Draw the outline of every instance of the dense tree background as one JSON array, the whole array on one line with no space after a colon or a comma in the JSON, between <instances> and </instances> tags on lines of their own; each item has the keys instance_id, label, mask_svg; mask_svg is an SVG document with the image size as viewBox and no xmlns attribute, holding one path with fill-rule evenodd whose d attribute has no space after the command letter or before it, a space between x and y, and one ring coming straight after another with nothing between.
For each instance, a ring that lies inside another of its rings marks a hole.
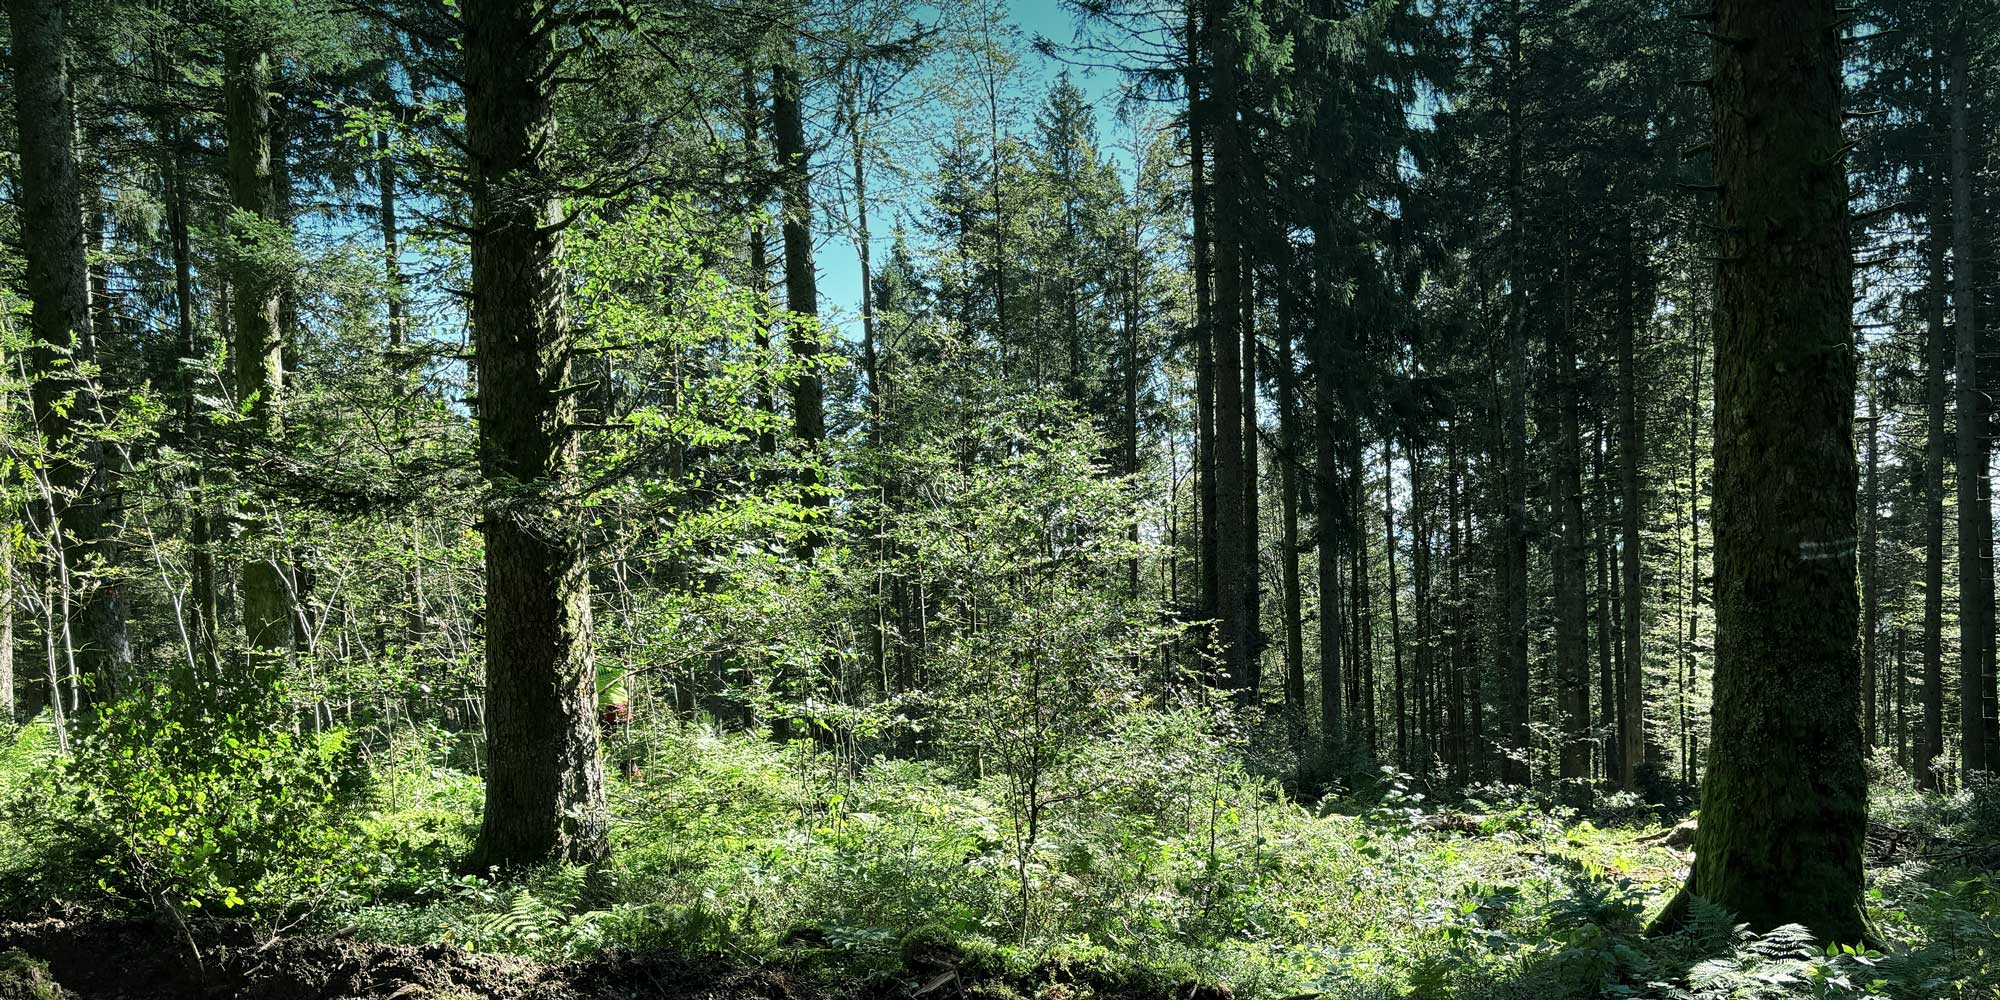
<instances>
[{"instance_id":1,"label":"dense tree background","mask_svg":"<svg viewBox=\"0 0 2000 1000\"><path fill-rule=\"evenodd\" d=\"M8 7L0 353L0 714L49 736L55 777L113 842L120 890L202 906L355 877L332 840L274 841L199 804L236 795L258 816L318 816L417 758L453 778L477 840L440 839L435 868L514 872L703 834L652 830L634 799L757 746L813 776L807 826L840 829L846 796L905 767L938 795L986 795L1005 823L967 836L1006 887L986 920L1020 941L1099 933L1051 899L1105 802L1303 802L1388 793L1684 814L1709 776L1788 838L1833 788L1854 814L1828 826L1826 868L1770 866L1717 900L1762 931L1793 920L1837 941L1858 941L1861 781L1966 793L1999 766L1990 409L2000 370L2000 32L1985 0L1785 3L1811 22L1827 137L1784 139L1815 181L1784 188L1730 130L1793 106L1734 22L1756 3L1688 10L1656 0L1072 1L1074 36L1025 38L1002 4L503 0L15 0ZM1850 328L1788 354L1746 339L1743 301L1812 268ZM1853 517L1793 546L1827 594L1787 633L1756 588L1796 575L1719 502L1791 527ZM1835 761L1744 736L1793 709L1860 733ZM1826 261L1751 232L1813 198L1827 211ZM1750 648L1799 658L1780 688L1716 665ZM1843 901L1818 907L1750 904L1798 877ZM1739 784L1756 769L1817 797L1781 808ZM1821 362L1852 367L1852 400L1809 380Z\"/></svg>"}]
</instances>

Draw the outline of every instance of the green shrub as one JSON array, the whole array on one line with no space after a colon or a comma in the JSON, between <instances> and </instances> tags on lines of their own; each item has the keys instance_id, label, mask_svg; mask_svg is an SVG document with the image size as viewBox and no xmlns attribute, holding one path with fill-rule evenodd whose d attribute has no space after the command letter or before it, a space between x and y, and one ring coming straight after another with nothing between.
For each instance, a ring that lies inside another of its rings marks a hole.
<instances>
[{"instance_id":1,"label":"green shrub","mask_svg":"<svg viewBox=\"0 0 2000 1000\"><path fill-rule=\"evenodd\" d=\"M52 786L41 800L69 803L78 840L101 852L99 886L118 897L199 910L268 910L322 904L334 893L350 890L362 873L354 856L353 804L366 784L366 773L345 730L297 734L281 684L239 677L191 698L163 683L108 707L67 758L44 773Z\"/></svg>"}]
</instances>

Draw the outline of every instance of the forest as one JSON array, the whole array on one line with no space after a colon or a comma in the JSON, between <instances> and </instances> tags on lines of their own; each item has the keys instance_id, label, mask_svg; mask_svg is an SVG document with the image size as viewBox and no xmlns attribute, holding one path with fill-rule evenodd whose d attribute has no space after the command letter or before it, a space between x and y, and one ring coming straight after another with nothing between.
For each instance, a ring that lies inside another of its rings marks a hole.
<instances>
[{"instance_id":1,"label":"forest","mask_svg":"<svg viewBox=\"0 0 2000 1000\"><path fill-rule=\"evenodd\" d=\"M2000 1000L2000 715L1993 472L2000 372L2000 9L1989 0L6 0L0 135L0 998L1347 1000L1486 998Z\"/></svg>"}]
</instances>

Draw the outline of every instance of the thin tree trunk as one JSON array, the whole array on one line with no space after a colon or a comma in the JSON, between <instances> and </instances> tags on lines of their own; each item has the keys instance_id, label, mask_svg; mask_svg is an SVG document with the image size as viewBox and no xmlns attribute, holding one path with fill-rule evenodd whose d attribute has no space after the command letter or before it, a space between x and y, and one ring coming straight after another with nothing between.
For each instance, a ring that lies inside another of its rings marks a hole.
<instances>
[{"instance_id":1,"label":"thin tree trunk","mask_svg":"<svg viewBox=\"0 0 2000 1000\"><path fill-rule=\"evenodd\" d=\"M1943 750L1943 697L1942 644L1945 427L1946 399L1946 334L1944 310L1946 292L1945 247L1947 221L1944 186L1933 183L1927 249L1930 285L1925 344L1927 369L1926 390L1927 427L1924 457L1925 519L1924 609L1922 721L1915 763L1916 780L1921 787L1938 789L1941 777L1933 764Z\"/></svg>"},{"instance_id":2,"label":"thin tree trunk","mask_svg":"<svg viewBox=\"0 0 2000 1000\"><path fill-rule=\"evenodd\" d=\"M1397 557L1398 543L1395 524L1393 457L1393 436L1385 435L1383 442L1385 555L1387 560L1389 628L1392 658L1397 766L1407 773L1411 768L1407 723L1407 698L1399 599L1400 588Z\"/></svg>"},{"instance_id":3,"label":"thin tree trunk","mask_svg":"<svg viewBox=\"0 0 2000 1000\"><path fill-rule=\"evenodd\" d=\"M1628 790L1636 790L1639 769L1651 752L1646 732L1646 684L1643 645L1643 538L1640 528L1645 501L1640 475L1644 446L1644 423L1639 409L1636 352L1639 321L1635 304L1633 247L1628 235L1621 273L1621 300L1618 336L1620 524L1619 568L1621 573L1622 681L1620 716L1620 784Z\"/></svg>"},{"instance_id":4,"label":"thin tree trunk","mask_svg":"<svg viewBox=\"0 0 2000 1000\"><path fill-rule=\"evenodd\" d=\"M1313 335L1315 483L1318 547L1318 669L1320 685L1320 722L1327 755L1336 755L1346 742L1344 706L1348 696L1342 661L1342 645L1352 628L1342 628L1339 541L1346 529L1342 514L1347 505L1338 488L1341 474L1334 410L1338 388L1335 373L1335 347L1330 288L1329 252L1321 246L1327 236L1316 233L1313 285L1314 307Z\"/></svg>"},{"instance_id":5,"label":"thin tree trunk","mask_svg":"<svg viewBox=\"0 0 2000 1000\"><path fill-rule=\"evenodd\" d=\"M1961 763L1965 776L1993 769L1986 757L1985 693L1982 689L1987 630L1991 627L1993 576L1989 566L1992 523L1989 501L1978 488L1986 475L1986 416L1978 380L1978 333L1976 322L1972 228L1972 171L1970 159L1969 91L1971 28L1962 2L1952 44L1947 100L1950 108L1951 154L1953 295L1952 308L1956 334L1955 370L1957 431L1956 467L1960 653Z\"/></svg>"},{"instance_id":6,"label":"thin tree trunk","mask_svg":"<svg viewBox=\"0 0 2000 1000\"><path fill-rule=\"evenodd\" d=\"M1461 519L1467 514L1464 496L1465 470L1460 462L1458 421L1454 418L1447 429L1446 471L1449 565L1448 589L1451 612L1451 638L1448 673L1449 681L1447 730L1452 764L1451 777L1455 784L1464 784L1472 780L1472 766L1467 717L1478 712L1478 703L1467 704L1465 675L1476 672L1469 650L1470 625L1463 576L1469 530L1461 530Z\"/></svg>"},{"instance_id":7,"label":"thin tree trunk","mask_svg":"<svg viewBox=\"0 0 2000 1000\"><path fill-rule=\"evenodd\" d=\"M1559 415L1559 454L1554 466L1556 508L1561 523L1554 568L1556 599L1556 666L1561 738L1557 756L1562 779L1587 780L1591 771L1587 575L1588 534L1582 506L1580 416L1576 375L1577 353L1574 341L1572 291L1568 245L1562 265L1562 316L1556 325L1554 396Z\"/></svg>"},{"instance_id":8,"label":"thin tree trunk","mask_svg":"<svg viewBox=\"0 0 2000 1000\"><path fill-rule=\"evenodd\" d=\"M1374 610L1371 580L1372 564L1368 540L1370 533L1367 529L1367 482L1358 421L1352 421L1346 441L1350 505L1348 519L1351 531L1352 622L1355 646L1353 658L1354 710L1362 725L1362 744L1371 758L1379 749L1380 743L1376 705Z\"/></svg>"},{"instance_id":9,"label":"thin tree trunk","mask_svg":"<svg viewBox=\"0 0 2000 1000\"><path fill-rule=\"evenodd\" d=\"M1414 431L1406 441L1406 461L1410 491L1407 523L1411 537L1412 559L1412 647L1415 708L1417 729L1412 741L1413 769L1427 772L1431 765L1431 741L1436 729L1431 714L1432 657L1431 578L1432 556L1428 525L1425 516L1427 493L1423 451ZM1413 361L1413 373L1418 371Z\"/></svg>"},{"instance_id":10,"label":"thin tree trunk","mask_svg":"<svg viewBox=\"0 0 2000 1000\"><path fill-rule=\"evenodd\" d=\"M1260 700L1262 689L1262 654L1268 644L1262 628L1261 591L1261 537L1259 404L1256 375L1258 368L1257 303L1254 256L1247 244L1241 255L1242 276L1239 288L1241 296L1242 353L1241 357L1242 405L1243 493L1241 531L1243 538L1243 626L1249 645L1244 658L1249 702L1255 704Z\"/></svg>"},{"instance_id":11,"label":"thin tree trunk","mask_svg":"<svg viewBox=\"0 0 2000 1000\"><path fill-rule=\"evenodd\" d=\"M1195 469L1198 502L1195 516L1199 532L1197 568L1200 585L1200 614L1211 621L1220 615L1217 546L1219 542L1216 482L1216 410L1212 276L1213 260L1211 193L1206 174L1206 103L1203 98L1202 40L1205 36L1199 0L1187 0L1184 84L1187 101L1185 114L1189 151L1190 193L1192 212L1192 264L1194 273L1197 404L1197 451Z\"/></svg>"},{"instance_id":12,"label":"thin tree trunk","mask_svg":"<svg viewBox=\"0 0 2000 1000\"><path fill-rule=\"evenodd\" d=\"M1140 471L1139 448L1139 419L1141 292L1143 281L1144 256L1139 225L1135 221L1131 258L1127 279L1124 326L1123 391L1123 473L1136 478ZM1128 542L1133 546L1133 554L1128 561L1128 595L1136 600L1140 594L1140 528L1136 518L1128 529Z\"/></svg>"},{"instance_id":13,"label":"thin tree trunk","mask_svg":"<svg viewBox=\"0 0 2000 1000\"><path fill-rule=\"evenodd\" d=\"M1503 613L1500 624L1498 672L1503 685L1506 728L1502 780L1524 785L1530 781L1530 681L1528 655L1527 604L1528 572L1526 374L1525 370L1527 306L1524 255L1525 198L1521 116L1522 56L1522 16L1520 0L1509 0L1506 95L1508 204L1509 219L1507 241L1509 296L1506 361L1508 396L1505 418L1505 490L1503 520Z\"/></svg>"},{"instance_id":14,"label":"thin tree trunk","mask_svg":"<svg viewBox=\"0 0 2000 1000\"><path fill-rule=\"evenodd\" d=\"M576 395L569 391L576 332L567 315L566 282L558 267L562 252L561 207L553 164L556 35L532 0L462 0L466 144L472 169L471 308L477 366L480 464L490 492L483 517L487 581L485 714L489 753L484 815L469 867L515 869L554 860L593 864L607 857L609 825L597 726L588 566L575 516L564 497L578 464Z\"/></svg>"},{"instance_id":15,"label":"thin tree trunk","mask_svg":"<svg viewBox=\"0 0 2000 1000\"><path fill-rule=\"evenodd\" d=\"M1616 781L1621 771L1619 758L1622 748L1618 718L1619 709L1617 643L1614 638L1614 612L1612 590L1610 520L1607 515L1610 495L1605 482L1605 421L1600 410L1593 435L1592 452L1592 491L1597 498L1592 519L1594 526L1591 548L1594 563L1596 602L1595 620L1597 671L1597 728L1602 738L1594 742L1600 753L1599 777L1606 781Z\"/></svg>"},{"instance_id":16,"label":"thin tree trunk","mask_svg":"<svg viewBox=\"0 0 2000 1000\"><path fill-rule=\"evenodd\" d=\"M166 219L174 277L176 329L182 364L179 383L181 431L193 442L203 436L205 424L198 412L199 384L196 363L204 354L196 321L186 155L189 138L181 122L162 122L163 131L170 135L172 144L163 157L162 169L167 179ZM208 505L199 470L192 474L195 479L189 525L192 616L190 642L195 646L197 666L211 679L216 675L219 657L219 611ZM166 55L156 53L156 71L165 73Z\"/></svg>"},{"instance_id":17,"label":"thin tree trunk","mask_svg":"<svg viewBox=\"0 0 2000 1000\"><path fill-rule=\"evenodd\" d=\"M1278 354L1279 461L1282 542L1281 561L1285 672L1285 704L1303 718L1305 699L1305 677L1303 651L1302 599L1299 560L1298 480L1301 445L1298 428L1296 378L1290 284L1281 282L1281 316L1276 335Z\"/></svg>"},{"instance_id":18,"label":"thin tree trunk","mask_svg":"<svg viewBox=\"0 0 2000 1000\"><path fill-rule=\"evenodd\" d=\"M1878 565L1879 492L1878 485L1879 445L1879 419L1876 394L1871 383L1864 391L1867 397L1867 458L1864 493L1866 501L1861 512L1862 528L1862 591L1863 731L1864 746L1871 749L1876 745L1878 726L1878 631L1880 596Z\"/></svg>"},{"instance_id":19,"label":"thin tree trunk","mask_svg":"<svg viewBox=\"0 0 2000 1000\"><path fill-rule=\"evenodd\" d=\"M1696 329L1689 392L1689 411L1687 467L1690 542L1687 571L1686 628L1683 645L1684 673L1680 695L1680 722L1682 749L1683 780L1692 785L1698 772L1699 742L1692 725L1692 695L1697 679L1697 634L1699 619L1701 568L1700 482L1698 468L1698 430L1700 426L1703 348L1702 336Z\"/></svg>"}]
</instances>

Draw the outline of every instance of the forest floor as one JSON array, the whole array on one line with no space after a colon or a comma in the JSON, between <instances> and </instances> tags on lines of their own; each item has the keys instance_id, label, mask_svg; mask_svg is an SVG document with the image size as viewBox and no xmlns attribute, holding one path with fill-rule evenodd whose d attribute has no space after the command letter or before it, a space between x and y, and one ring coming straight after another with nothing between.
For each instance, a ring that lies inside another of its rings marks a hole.
<instances>
[{"instance_id":1,"label":"forest floor","mask_svg":"<svg viewBox=\"0 0 2000 1000\"><path fill-rule=\"evenodd\" d=\"M258 943L251 937L201 936L199 962L193 961L187 939L150 921L93 917L44 919L0 924L0 1000L176 1000L222 996L247 1000L348 1000L593 1000L597 998L646 998L652 1000L783 1000L819 995L779 968L735 968L721 961L686 961L669 955L605 957L583 962L542 963L514 956L471 953L456 944L394 945L330 938L287 938Z\"/></svg>"},{"instance_id":2,"label":"forest floor","mask_svg":"<svg viewBox=\"0 0 2000 1000\"><path fill-rule=\"evenodd\" d=\"M780 962L746 965L716 956L692 960L664 952L641 955L612 954L581 961L540 962L518 956L469 952L458 944L396 945L323 937L256 940L254 935L203 932L195 961L189 938L154 921L87 915L0 923L0 1000L307 1000L785 1000L838 997L1018 998L1023 995L1092 996L1109 1000L1227 1000L1233 995L1225 988L1189 983L1166 989L1140 988L1096 978L1087 970L1040 968L1027 981L985 980L959 966L960 956L948 950L912 956L900 972L856 978L790 968ZM1075 993L1050 992L1067 983Z\"/></svg>"},{"instance_id":3,"label":"forest floor","mask_svg":"<svg viewBox=\"0 0 2000 1000\"><path fill-rule=\"evenodd\" d=\"M2000 1000L2000 788L1940 796L1878 783L1868 847L1868 904L1881 938L1879 951L1830 950L1799 930L1751 935L1711 906L1679 934L1647 938L1643 928L1685 879L1693 846L1675 811L1583 787L1556 794L1489 786L1448 792L1386 771L1367 789L1302 801L1274 780L1216 764L1202 741L1122 740L1077 779L1099 792L1051 813L1042 841L1020 862L1004 783L970 780L939 765L881 759L854 768L752 738L663 731L646 752L643 776L613 786L613 862L600 872L559 866L506 881L457 873L477 823L480 782L442 752L419 745L376 757L318 853L283 853L295 830L260 857L266 872L195 896L213 857L177 827L119 848L79 823L44 752L0 752L0 1000L171 1000L225 997L333 1000L805 1000L1420 1000L1642 998L1669 1000ZM165 872L192 904L178 926L146 901ZM144 869L117 860L157 843L191 846ZM164 868L182 857L205 867Z\"/></svg>"}]
</instances>

